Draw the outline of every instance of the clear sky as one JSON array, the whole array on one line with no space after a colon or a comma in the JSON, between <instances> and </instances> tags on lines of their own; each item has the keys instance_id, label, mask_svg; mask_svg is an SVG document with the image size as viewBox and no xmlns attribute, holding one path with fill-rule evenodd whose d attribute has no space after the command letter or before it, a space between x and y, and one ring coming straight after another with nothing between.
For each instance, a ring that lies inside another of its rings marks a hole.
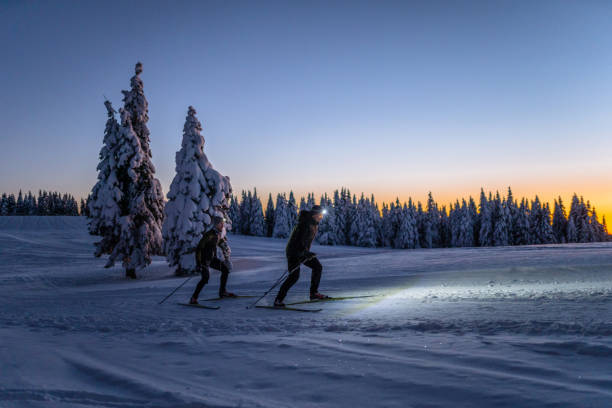
<instances>
[{"instance_id":1,"label":"clear sky","mask_svg":"<svg viewBox=\"0 0 612 408\"><path fill-rule=\"evenodd\" d=\"M346 185L355 193L374 193L379 201L411 197L423 201L430 190L441 204L469 194L477 197L480 187L505 193L509 184L517 197L539 195L548 202L560 194L568 204L573 191L583 195L612 221L612 3L608 1L369 1L277 1L118 2L0 1L0 191L51 189L85 196L96 180L96 167L106 119L103 94L118 108L137 61L144 62L143 79L148 100L153 161L166 193L174 173L174 153L179 149L187 107L193 104L204 127L207 155L217 169L231 178L235 191L257 187L261 195L292 190L299 195L313 190L317 195Z\"/></svg>"}]
</instances>

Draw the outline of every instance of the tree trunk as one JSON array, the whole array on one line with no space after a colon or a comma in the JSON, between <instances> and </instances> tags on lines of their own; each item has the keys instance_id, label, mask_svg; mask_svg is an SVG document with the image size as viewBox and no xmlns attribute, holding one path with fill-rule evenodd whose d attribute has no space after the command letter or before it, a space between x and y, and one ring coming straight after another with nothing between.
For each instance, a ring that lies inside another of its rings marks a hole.
<instances>
[{"instance_id":1,"label":"tree trunk","mask_svg":"<svg viewBox=\"0 0 612 408\"><path fill-rule=\"evenodd\" d=\"M136 272L135 274L135 269L126 269L126 278L137 279Z\"/></svg>"}]
</instances>

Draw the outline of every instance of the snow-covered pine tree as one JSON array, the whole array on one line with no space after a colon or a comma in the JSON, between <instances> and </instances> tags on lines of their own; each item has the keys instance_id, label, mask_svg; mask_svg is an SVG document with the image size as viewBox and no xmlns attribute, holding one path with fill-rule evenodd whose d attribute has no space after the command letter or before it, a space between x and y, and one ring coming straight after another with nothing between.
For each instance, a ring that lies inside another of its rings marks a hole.
<instances>
[{"instance_id":1,"label":"snow-covered pine tree","mask_svg":"<svg viewBox=\"0 0 612 408\"><path fill-rule=\"evenodd\" d=\"M24 212L24 201L22 191L20 188L18 195L18 197L16 203L16 215L22 216L25 215Z\"/></svg>"},{"instance_id":2,"label":"snow-covered pine tree","mask_svg":"<svg viewBox=\"0 0 612 408\"><path fill-rule=\"evenodd\" d=\"M354 212L353 216L351 219L351 224L349 228L349 244L351 245L360 246L356 243L360 240L359 239L360 234L366 223L365 216L366 218L365 209L363 203L361 205L357 205ZM363 199L363 193L362 196Z\"/></svg>"},{"instance_id":3,"label":"snow-covered pine tree","mask_svg":"<svg viewBox=\"0 0 612 408\"><path fill-rule=\"evenodd\" d=\"M515 236L515 245L527 245L532 243L532 239L530 233L531 229L530 224L530 212L527 200L524 198L522 198L521 203L518 209L517 218L517 236Z\"/></svg>"},{"instance_id":4,"label":"snow-covered pine tree","mask_svg":"<svg viewBox=\"0 0 612 408\"><path fill-rule=\"evenodd\" d=\"M123 109L129 114L131 126L133 131L138 138L145 157L142 161L145 161L152 156L149 144L150 142L150 133L147 126L148 118L148 102L144 94L143 80L139 77L143 69L142 63L138 62L135 66L135 74L130 80L131 89L129 91L125 90L120 91L124 94L123 100L124 104Z\"/></svg>"},{"instance_id":5,"label":"snow-covered pine tree","mask_svg":"<svg viewBox=\"0 0 612 408\"><path fill-rule=\"evenodd\" d=\"M471 195L469 198L468 205L469 218L470 218L473 228L473 242L471 246L478 246L480 242L479 234L481 225L479 216L478 212L478 208L474 199Z\"/></svg>"},{"instance_id":6,"label":"snow-covered pine tree","mask_svg":"<svg viewBox=\"0 0 612 408\"><path fill-rule=\"evenodd\" d=\"M12 216L16 214L16 199L14 194L12 193L11 192L8 196L8 201L7 199L8 206L7 204L8 211L8 215Z\"/></svg>"},{"instance_id":7,"label":"snow-covered pine tree","mask_svg":"<svg viewBox=\"0 0 612 408\"><path fill-rule=\"evenodd\" d=\"M581 234L581 229L582 224L580 220L581 214L580 201L577 194L573 194L572 200L568 217L568 227L567 238L569 243L579 242Z\"/></svg>"},{"instance_id":8,"label":"snow-covered pine tree","mask_svg":"<svg viewBox=\"0 0 612 408\"><path fill-rule=\"evenodd\" d=\"M119 155L126 153L128 149L134 149L138 147L136 143L129 140L119 139L121 133L119 124L115 117L115 110L107 99L104 103L108 118L106 123L102 147L99 154L99 163L97 167L98 179L92 189L88 203L88 229L90 234L103 237L102 241L96 244L96 256L110 253L119 238L119 227L121 212L120 203L126 199L127 185L122 184L128 176L124 168L119 171L118 166ZM39 195L39 207L42 212L46 210L44 202ZM118 170L123 178L119 180ZM128 164L123 163L123 168Z\"/></svg>"},{"instance_id":9,"label":"snow-covered pine tree","mask_svg":"<svg viewBox=\"0 0 612 408\"><path fill-rule=\"evenodd\" d=\"M376 221L373 216L371 200L365 198L363 192L359 200L353 221L351 232L352 239L355 243L355 245L365 247L376 247L377 241Z\"/></svg>"},{"instance_id":10,"label":"snow-covered pine tree","mask_svg":"<svg viewBox=\"0 0 612 408\"><path fill-rule=\"evenodd\" d=\"M45 215L53 215L54 210L54 206L53 197L51 192L43 191L43 198Z\"/></svg>"},{"instance_id":11,"label":"snow-covered pine tree","mask_svg":"<svg viewBox=\"0 0 612 408\"><path fill-rule=\"evenodd\" d=\"M309 193L307 197L306 204L306 209L309 210L315 205L315 198L314 193Z\"/></svg>"},{"instance_id":12,"label":"snow-covered pine tree","mask_svg":"<svg viewBox=\"0 0 612 408\"><path fill-rule=\"evenodd\" d=\"M518 208L515 200L510 185L508 188L508 195L506 199L503 203L504 211L505 221L508 231L508 245L515 245L516 238L518 234L517 231L517 218Z\"/></svg>"},{"instance_id":13,"label":"snow-covered pine tree","mask_svg":"<svg viewBox=\"0 0 612 408\"><path fill-rule=\"evenodd\" d=\"M306 210L307 208L306 203L306 199L302 196L300 199L299 211Z\"/></svg>"},{"instance_id":14,"label":"snow-covered pine tree","mask_svg":"<svg viewBox=\"0 0 612 408\"><path fill-rule=\"evenodd\" d=\"M405 203L401 207L398 200L394 209L396 213L396 222L398 222L396 234L394 240L394 247L397 248L412 249L418 247L418 230L416 224L415 211L411 201L409 206Z\"/></svg>"},{"instance_id":15,"label":"snow-covered pine tree","mask_svg":"<svg viewBox=\"0 0 612 408\"><path fill-rule=\"evenodd\" d=\"M501 203L506 201L501 199L498 191L492 203L493 233L493 246L505 246L509 245L509 227L508 223L510 219L509 215L508 208Z\"/></svg>"},{"instance_id":16,"label":"snow-covered pine tree","mask_svg":"<svg viewBox=\"0 0 612 408\"><path fill-rule=\"evenodd\" d=\"M565 208L562 200L560 196L557 198L559 199L554 201L554 209L552 223L553 232L557 243L567 243L567 230L568 224L565 212Z\"/></svg>"},{"instance_id":17,"label":"snow-covered pine tree","mask_svg":"<svg viewBox=\"0 0 612 408\"><path fill-rule=\"evenodd\" d=\"M92 190L89 208L91 215L89 222L89 230L92 235L99 235L102 239L96 243L95 257L99 257L103 254L110 254L106 267L112 267L117 259L122 261L126 271L126 276L135 277L135 266L132 262L131 257L135 244L135 238L132 233L134 226L131 210L132 204L130 194L136 184L138 176L137 171L142 160L142 152L138 138L131 128L129 113L120 108L122 124L115 135L112 126L114 111L107 100L105 104L109 116L105 133L104 144L100 156L98 181ZM108 170L106 166L105 158L108 158ZM111 151L105 151L105 145ZM139 260L137 255L134 260Z\"/></svg>"},{"instance_id":18,"label":"snow-covered pine tree","mask_svg":"<svg viewBox=\"0 0 612 408\"><path fill-rule=\"evenodd\" d=\"M545 244L554 242L554 236L550 220L550 211L547 205L542 206L537 194L535 198L532 202L530 216L530 229L531 227L530 236L531 234L533 244Z\"/></svg>"},{"instance_id":19,"label":"snow-covered pine tree","mask_svg":"<svg viewBox=\"0 0 612 408\"><path fill-rule=\"evenodd\" d=\"M273 234L271 235L275 238L288 238L291 232L292 228L290 224L290 219L289 214L287 208L288 207L287 202L285 195L278 194L275 209Z\"/></svg>"},{"instance_id":20,"label":"snow-covered pine tree","mask_svg":"<svg viewBox=\"0 0 612 408\"><path fill-rule=\"evenodd\" d=\"M192 273L196 272L195 250L204 233L212 228L212 218L216 216L227 218L229 207L229 201L232 191L229 179L215 170L204 152L205 140L201 133L202 127L196 116L196 112L193 106L189 106L182 137L181 149L175 155L176 168L176 174L171 184L165 209L165 219L163 227L164 248L168 263L172 267L177 267L177 274ZM154 222L153 217L149 219Z\"/></svg>"},{"instance_id":21,"label":"snow-covered pine tree","mask_svg":"<svg viewBox=\"0 0 612 408\"><path fill-rule=\"evenodd\" d=\"M90 192L85 200L85 201L83 209L82 214L83 215L88 218L90 217L89 208L89 204L91 201L91 196Z\"/></svg>"},{"instance_id":22,"label":"snow-covered pine tree","mask_svg":"<svg viewBox=\"0 0 612 408\"><path fill-rule=\"evenodd\" d=\"M542 208L542 239L547 243L554 243L556 242L553 231L551 221L551 217L552 217L550 209L549 203L545 203Z\"/></svg>"},{"instance_id":23,"label":"snow-covered pine tree","mask_svg":"<svg viewBox=\"0 0 612 408\"><path fill-rule=\"evenodd\" d=\"M241 234L240 225L241 225L239 204L237 197L232 194L230 198L230 203L228 211L228 217L231 222L231 227L230 231L235 234Z\"/></svg>"},{"instance_id":24,"label":"snow-covered pine tree","mask_svg":"<svg viewBox=\"0 0 612 408\"><path fill-rule=\"evenodd\" d=\"M440 225L441 215L437 204L433 198L432 193L429 191L426 206L426 216L425 239L428 248L441 247Z\"/></svg>"},{"instance_id":25,"label":"snow-covered pine tree","mask_svg":"<svg viewBox=\"0 0 612 408\"><path fill-rule=\"evenodd\" d=\"M382 212L381 218L382 216L381 224L379 241L381 242L381 246L386 247L391 246L392 232L392 228L390 216L390 210L388 205L383 201L382 207L381 214Z\"/></svg>"},{"instance_id":26,"label":"snow-covered pine tree","mask_svg":"<svg viewBox=\"0 0 612 408\"><path fill-rule=\"evenodd\" d=\"M28 216L26 215L31 215L31 199L30 201L31 196L31 192L27 192L29 193L27 194L24 193L23 202L23 207L22 212L23 210L23 215Z\"/></svg>"},{"instance_id":27,"label":"snow-covered pine tree","mask_svg":"<svg viewBox=\"0 0 612 408\"><path fill-rule=\"evenodd\" d=\"M2 197L0 204L0 216L8 216L8 197L6 193L4 193L3 192Z\"/></svg>"},{"instance_id":28,"label":"snow-covered pine tree","mask_svg":"<svg viewBox=\"0 0 612 408\"><path fill-rule=\"evenodd\" d=\"M331 201L325 193L320 200L320 205L328 211L323 218L320 224L316 238L317 242L322 245L337 245L337 230L335 213L335 209L333 206Z\"/></svg>"},{"instance_id":29,"label":"snow-covered pine tree","mask_svg":"<svg viewBox=\"0 0 612 408\"><path fill-rule=\"evenodd\" d=\"M461 213L461 208L457 199L456 202L450 206L449 219L448 221L450 230L450 237L451 235L450 244L451 247L459 247L459 232Z\"/></svg>"},{"instance_id":30,"label":"snow-covered pine tree","mask_svg":"<svg viewBox=\"0 0 612 408\"><path fill-rule=\"evenodd\" d=\"M427 213L423 209L422 204L419 200L417 203L416 218L417 216L417 227L419 235L419 246L422 248L431 248L432 243L431 240L431 230L428 222L428 218Z\"/></svg>"},{"instance_id":31,"label":"snow-covered pine tree","mask_svg":"<svg viewBox=\"0 0 612 408\"><path fill-rule=\"evenodd\" d=\"M155 168L152 162L152 155L150 147L149 131L147 127L148 117L148 103L144 94L143 83L140 77L142 70L142 65L139 61L135 68L135 74L131 79L131 89L123 92L124 109L130 116L130 124L140 143L140 147L143 153L140 167L136 170L138 174L137 181L130 194L134 204L132 208L135 212L133 218L135 222L134 227L138 229L140 239L148 241L140 247L147 250L146 254L136 251L141 261L131 261L132 265L143 267L149 264L150 255L163 255L161 232L164 214L164 197L159 180L155 178Z\"/></svg>"},{"instance_id":32,"label":"snow-covered pine tree","mask_svg":"<svg viewBox=\"0 0 612 408\"><path fill-rule=\"evenodd\" d=\"M378 204L375 200L374 194L371 194L370 201L371 204L369 209L372 214L372 217L374 221L374 225L376 233L376 246L379 247L383 246L382 233L382 222L381 213Z\"/></svg>"},{"instance_id":33,"label":"snow-covered pine tree","mask_svg":"<svg viewBox=\"0 0 612 408\"><path fill-rule=\"evenodd\" d=\"M567 242L570 243L574 243L578 242L578 233L574 220L574 218L570 218L568 222L567 233Z\"/></svg>"},{"instance_id":34,"label":"snow-covered pine tree","mask_svg":"<svg viewBox=\"0 0 612 408\"><path fill-rule=\"evenodd\" d=\"M392 248L400 248L403 243L399 238L403 215L402 211L402 207L398 197L396 197L396 201L390 203L389 208L388 214L389 222L389 238L390 244Z\"/></svg>"},{"instance_id":35,"label":"snow-covered pine tree","mask_svg":"<svg viewBox=\"0 0 612 408\"><path fill-rule=\"evenodd\" d=\"M604 228L602 224L600 224L597 215L595 208L593 206L590 221L591 229L593 232L593 242L600 242L605 241L606 235L604 232Z\"/></svg>"},{"instance_id":36,"label":"snow-covered pine tree","mask_svg":"<svg viewBox=\"0 0 612 408\"><path fill-rule=\"evenodd\" d=\"M59 204L57 213L63 215L68 215L69 211L70 203L70 199L66 193L62 197L61 194L58 194L58 200Z\"/></svg>"},{"instance_id":37,"label":"snow-covered pine tree","mask_svg":"<svg viewBox=\"0 0 612 408\"><path fill-rule=\"evenodd\" d=\"M251 222L252 224L251 214L252 196L250 191L247 192L243 190L241 194L241 200L239 208L240 212L240 230L242 235L251 235Z\"/></svg>"},{"instance_id":38,"label":"snow-covered pine tree","mask_svg":"<svg viewBox=\"0 0 612 408\"><path fill-rule=\"evenodd\" d=\"M410 248L411 239L410 234L411 231L410 224L408 217L409 217L406 204L402 205L397 201L393 208L394 218L393 216L395 227L395 233L393 241L393 248L403 249Z\"/></svg>"},{"instance_id":39,"label":"snow-covered pine tree","mask_svg":"<svg viewBox=\"0 0 612 408\"><path fill-rule=\"evenodd\" d=\"M159 182L152 177L152 164L141 148L139 140L132 128L130 114L125 110L121 108L120 113L122 120L121 132L119 136L118 151L117 171L121 191L123 195L119 204L121 215L119 222L119 235L115 241L114 233L111 241L103 239L103 245L99 247L103 252L97 251L97 255L110 252L109 260L106 266L110 267L118 260L122 261L127 277L136 279L136 269L146 267L151 261L151 255L162 253L162 240L161 225L163 206L163 198ZM113 244L109 249L105 244Z\"/></svg>"},{"instance_id":40,"label":"snow-covered pine tree","mask_svg":"<svg viewBox=\"0 0 612 408\"><path fill-rule=\"evenodd\" d=\"M85 201L82 197L80 200L79 210L79 214L82 216L86 215L85 214Z\"/></svg>"},{"instance_id":41,"label":"snow-covered pine tree","mask_svg":"<svg viewBox=\"0 0 612 408\"><path fill-rule=\"evenodd\" d=\"M70 195L69 198L69 215L73 216L77 216L79 215L78 204L74 196Z\"/></svg>"},{"instance_id":42,"label":"snow-covered pine tree","mask_svg":"<svg viewBox=\"0 0 612 408\"><path fill-rule=\"evenodd\" d=\"M345 230L347 221L346 212L346 204L345 189L342 187L341 192L335 189L334 195L333 204L335 215L336 233L336 237L335 242L339 245L345 245L347 241L347 238Z\"/></svg>"},{"instance_id":43,"label":"snow-covered pine tree","mask_svg":"<svg viewBox=\"0 0 612 408\"><path fill-rule=\"evenodd\" d=\"M37 215L47 215L46 212L47 207L46 206L45 197L43 194L42 189L38 191L37 201L37 205L38 211Z\"/></svg>"},{"instance_id":44,"label":"snow-covered pine tree","mask_svg":"<svg viewBox=\"0 0 612 408\"><path fill-rule=\"evenodd\" d=\"M596 229L596 225L592 223L592 211L590 201L587 200L586 204L585 221L586 225L585 242L595 242L597 233Z\"/></svg>"},{"instance_id":45,"label":"snow-covered pine tree","mask_svg":"<svg viewBox=\"0 0 612 408\"><path fill-rule=\"evenodd\" d=\"M448 213L446 209L446 206L442 206L439 212L440 216L439 229L439 243L440 247L449 247L451 239L451 234Z\"/></svg>"},{"instance_id":46,"label":"snow-covered pine tree","mask_svg":"<svg viewBox=\"0 0 612 408\"><path fill-rule=\"evenodd\" d=\"M471 196L469 206L463 198L462 203L460 213L459 240L459 247L472 247L476 245L474 234L474 225L477 215L476 204Z\"/></svg>"},{"instance_id":47,"label":"snow-covered pine tree","mask_svg":"<svg viewBox=\"0 0 612 408\"><path fill-rule=\"evenodd\" d=\"M257 195L256 187L254 189L253 194L251 198L250 215L251 224L250 227L250 234L256 236L266 236L266 228L262 206L261 200Z\"/></svg>"},{"instance_id":48,"label":"snow-covered pine tree","mask_svg":"<svg viewBox=\"0 0 612 408\"><path fill-rule=\"evenodd\" d=\"M58 206L57 203L57 194L54 192L49 192L48 197L48 206L49 204L48 210L48 214L51 215L56 215L56 210Z\"/></svg>"},{"instance_id":49,"label":"snow-covered pine tree","mask_svg":"<svg viewBox=\"0 0 612 408\"><path fill-rule=\"evenodd\" d=\"M353 240L357 237L351 235L351 228L353 221L357 215L357 200L354 194L351 199L350 192L348 196L347 217L347 227L346 231L347 235L347 245L356 245L356 242Z\"/></svg>"},{"instance_id":50,"label":"snow-covered pine tree","mask_svg":"<svg viewBox=\"0 0 612 408\"><path fill-rule=\"evenodd\" d=\"M577 227L578 231L578 241L582 243L590 242L590 236L591 236L589 220L589 212L582 196L581 195L578 207Z\"/></svg>"},{"instance_id":51,"label":"snow-covered pine tree","mask_svg":"<svg viewBox=\"0 0 612 408\"><path fill-rule=\"evenodd\" d=\"M479 212L480 217L480 230L479 234L480 242L480 246L493 246L493 223L491 203L492 199L490 193L488 201L483 189L481 189Z\"/></svg>"},{"instance_id":52,"label":"snow-covered pine tree","mask_svg":"<svg viewBox=\"0 0 612 408\"><path fill-rule=\"evenodd\" d=\"M290 231L294 228L297 223L298 217L298 209L295 197L292 190L290 191L289 198L287 202L286 209L287 216L289 221Z\"/></svg>"},{"instance_id":53,"label":"snow-covered pine tree","mask_svg":"<svg viewBox=\"0 0 612 408\"><path fill-rule=\"evenodd\" d=\"M272 196L270 192L269 195L265 213L266 235L267 237L271 237L273 232L274 224L274 204L272 200Z\"/></svg>"},{"instance_id":54,"label":"snow-covered pine tree","mask_svg":"<svg viewBox=\"0 0 612 408\"><path fill-rule=\"evenodd\" d=\"M417 208L414 203L411 197L409 197L407 209L407 221L410 229L409 234L409 248L420 248L419 234L417 220Z\"/></svg>"},{"instance_id":55,"label":"snow-covered pine tree","mask_svg":"<svg viewBox=\"0 0 612 408\"><path fill-rule=\"evenodd\" d=\"M38 213L37 201L34 195L30 192L29 191L30 209L30 215L37 215Z\"/></svg>"}]
</instances>

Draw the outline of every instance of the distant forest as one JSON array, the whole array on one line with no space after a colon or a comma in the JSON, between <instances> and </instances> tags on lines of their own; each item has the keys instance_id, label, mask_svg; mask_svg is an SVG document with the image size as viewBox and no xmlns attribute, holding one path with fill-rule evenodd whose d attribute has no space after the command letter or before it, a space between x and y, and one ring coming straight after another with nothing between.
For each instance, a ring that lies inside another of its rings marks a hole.
<instances>
[{"instance_id":1,"label":"distant forest","mask_svg":"<svg viewBox=\"0 0 612 408\"><path fill-rule=\"evenodd\" d=\"M332 198L325 194L316 203L326 208L327 213L320 225L316 241L324 245L346 245L370 247L418 248L494 246L589 242L600 242L609 240L605 216L600 223L595 208L588 202L574 194L568 213L560 196L551 206L537 198L516 200L510 187L505 197L482 190L477 204L472 197L457 200L448 206L440 206L430 193L425 204L411 200L402 203L398 200L389 204L383 203L381 208L376 202L374 196L355 196L347 189L335 190ZM299 210L311 208L315 204L314 193L301 198L298 204L293 193L277 195L275 201L270 193L265 210L255 190L242 193L240 198L233 196L230 202L229 217L232 221L232 232L236 234L287 238L296 222Z\"/></svg>"},{"instance_id":2,"label":"distant forest","mask_svg":"<svg viewBox=\"0 0 612 408\"><path fill-rule=\"evenodd\" d=\"M552 205L541 202L539 198L515 200L510 187L506 196L481 191L478 205L472 197L459 199L448 206L440 206L430 193L425 204L413 201L385 203L380 207L373 196L361 195L359 199L347 189L335 190L332 197L325 194L316 202L314 194L299 198L299 205L293 193L277 195L275 200L269 195L265 211L256 190L242 192L241 197L232 196L228 214L231 221L231 232L235 234L281 238L288 238L301 210L320 204L328 210L320 226L316 241L323 245L345 245L369 247L415 248L498 246L561 243L601 242L610 240L605 218L600 221L596 211L590 202L574 194L568 212L561 198L556 199ZM49 215L88 216L88 199L77 201L71 194L38 190L38 196L31 193L2 194L0 205L0 216L21 215Z\"/></svg>"},{"instance_id":3,"label":"distant forest","mask_svg":"<svg viewBox=\"0 0 612 408\"><path fill-rule=\"evenodd\" d=\"M30 191L24 195L21 190L16 197L15 194L2 194L0 202L0 216L12 216L16 215L20 216L37 215L60 215L75 216L82 215L86 206L85 202L82 198L79 205L74 197L70 194L55 192L39 191L37 196L33 195Z\"/></svg>"}]
</instances>

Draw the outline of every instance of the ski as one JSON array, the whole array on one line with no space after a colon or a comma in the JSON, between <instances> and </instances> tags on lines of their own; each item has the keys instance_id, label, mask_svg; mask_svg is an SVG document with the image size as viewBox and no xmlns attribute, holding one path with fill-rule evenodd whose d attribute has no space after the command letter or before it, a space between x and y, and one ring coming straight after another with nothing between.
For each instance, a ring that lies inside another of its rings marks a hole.
<instances>
[{"instance_id":1,"label":"ski","mask_svg":"<svg viewBox=\"0 0 612 408\"><path fill-rule=\"evenodd\" d=\"M335 301L353 299L362 298L375 297L375 295L366 295L362 296L357 296L335 297L331 297L322 299L308 300L289 303L286 304L288 305L304 304L311 303L316 303L330 301Z\"/></svg>"},{"instance_id":2,"label":"ski","mask_svg":"<svg viewBox=\"0 0 612 408\"><path fill-rule=\"evenodd\" d=\"M220 307L218 306L207 306L199 304L180 303L178 303L179 305L193 307L206 309L215 310L220 309Z\"/></svg>"},{"instance_id":3,"label":"ski","mask_svg":"<svg viewBox=\"0 0 612 408\"><path fill-rule=\"evenodd\" d=\"M215 301L227 299L246 298L253 298L257 296L245 295L236 295L238 296L228 297L220 297L204 299L203 301Z\"/></svg>"},{"instance_id":4,"label":"ski","mask_svg":"<svg viewBox=\"0 0 612 408\"><path fill-rule=\"evenodd\" d=\"M288 307L279 307L271 306L257 305L256 308L261 308L277 310L295 311L298 312L311 312L313 313L322 311L322 309L307 309Z\"/></svg>"}]
</instances>

